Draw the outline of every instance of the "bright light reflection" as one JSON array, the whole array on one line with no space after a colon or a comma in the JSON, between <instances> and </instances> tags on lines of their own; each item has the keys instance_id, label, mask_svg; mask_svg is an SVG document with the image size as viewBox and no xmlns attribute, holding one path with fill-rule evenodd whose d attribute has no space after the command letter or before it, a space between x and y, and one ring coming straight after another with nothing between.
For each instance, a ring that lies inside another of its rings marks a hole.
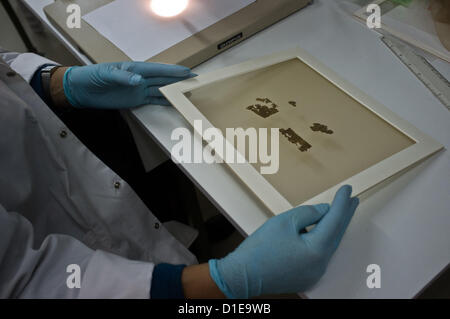
<instances>
[{"instance_id":1,"label":"bright light reflection","mask_svg":"<svg viewBox=\"0 0 450 319\"><path fill-rule=\"evenodd\" d=\"M187 8L189 0L152 0L151 3L151 8L153 12L159 16L164 17L173 17L181 13Z\"/></svg>"}]
</instances>

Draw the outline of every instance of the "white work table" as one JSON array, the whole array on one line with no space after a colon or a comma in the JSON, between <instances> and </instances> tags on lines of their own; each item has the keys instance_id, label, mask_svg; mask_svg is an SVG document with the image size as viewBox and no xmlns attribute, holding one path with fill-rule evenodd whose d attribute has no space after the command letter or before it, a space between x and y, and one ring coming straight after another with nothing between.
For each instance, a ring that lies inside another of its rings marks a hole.
<instances>
[{"instance_id":1,"label":"white work table","mask_svg":"<svg viewBox=\"0 0 450 319\"><path fill-rule=\"evenodd\" d=\"M450 263L450 155L445 150L364 196L362 202L324 276L319 283L304 294L310 298L413 298ZM201 73L298 46L304 49L359 88L379 101L448 148L450 148L450 113L381 42L379 34L370 30L341 10L338 3L332 0L316 0L313 5L295 14L196 68L194 72ZM245 235L250 234L271 216L268 211L225 165L183 164L182 169L234 225ZM167 155L175 143L170 139L173 129L181 127L191 128L175 109L153 105L136 109L132 113L136 122L144 128L150 144L155 142ZM53 0L24 0L29 6L70 50L83 62L90 62L65 40L48 22L41 8ZM378 264L381 268L381 289L369 289L366 284L366 267L371 264ZM450 65L436 61L435 65L445 74L450 74Z\"/></svg>"}]
</instances>

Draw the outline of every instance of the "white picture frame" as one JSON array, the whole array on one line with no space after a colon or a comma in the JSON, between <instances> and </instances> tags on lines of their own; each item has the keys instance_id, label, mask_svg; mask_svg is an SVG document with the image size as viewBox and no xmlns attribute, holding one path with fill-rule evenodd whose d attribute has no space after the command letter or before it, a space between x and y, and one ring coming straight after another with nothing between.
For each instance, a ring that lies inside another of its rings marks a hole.
<instances>
[{"instance_id":1,"label":"white picture frame","mask_svg":"<svg viewBox=\"0 0 450 319\"><path fill-rule=\"evenodd\" d=\"M188 98L185 94L203 86L265 68L297 58L325 78L333 85L340 89L363 106L404 134L414 141L413 145L342 181L322 192L304 201L299 205L312 205L320 203L330 203L336 192L342 185L349 184L353 186L353 196L358 196L375 186L420 161L438 152L443 146L408 122L404 120L380 103L344 79L332 70L300 48L296 48L284 52L260 58L253 59L237 65L231 66L161 88L161 92L193 127L197 134L203 134L194 127L194 121L201 120L203 124L203 130L214 127L211 123ZM294 207L290 202L249 163L241 164L226 163L230 168L268 208L275 216ZM222 137L228 147L233 147L226 139Z\"/></svg>"}]
</instances>

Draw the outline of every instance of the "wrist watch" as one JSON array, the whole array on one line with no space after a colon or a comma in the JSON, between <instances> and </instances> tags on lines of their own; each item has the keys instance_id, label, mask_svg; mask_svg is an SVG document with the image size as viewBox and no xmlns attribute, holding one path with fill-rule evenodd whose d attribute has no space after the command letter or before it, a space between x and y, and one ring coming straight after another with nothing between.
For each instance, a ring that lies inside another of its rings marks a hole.
<instances>
[{"instance_id":1,"label":"wrist watch","mask_svg":"<svg viewBox=\"0 0 450 319\"><path fill-rule=\"evenodd\" d=\"M43 90L46 100L48 103L52 103L52 101L50 89L50 84L51 78L53 74L59 67L60 66L51 65L53 66L47 66L42 69L41 70L41 81Z\"/></svg>"}]
</instances>

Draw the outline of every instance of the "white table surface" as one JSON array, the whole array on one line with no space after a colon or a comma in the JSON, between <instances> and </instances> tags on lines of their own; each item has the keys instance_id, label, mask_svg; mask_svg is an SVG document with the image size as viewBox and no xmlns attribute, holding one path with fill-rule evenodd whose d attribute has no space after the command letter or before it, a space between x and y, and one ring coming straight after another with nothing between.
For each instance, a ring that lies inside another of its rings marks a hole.
<instances>
[{"instance_id":1,"label":"white table surface","mask_svg":"<svg viewBox=\"0 0 450 319\"><path fill-rule=\"evenodd\" d=\"M410 298L415 296L450 263L450 155L445 150L365 196L324 276L317 285L304 294L311 298ZM443 144L446 148L450 148L450 113L381 42L378 33L369 30L340 9L339 5L334 0L316 0L312 6L291 16L231 49L197 67L194 71L198 73L206 72L253 58L300 46L337 72L346 79ZM234 225L244 234L250 234L269 218L270 214L254 195L223 165L194 164L181 166L183 170ZM151 138L167 154L175 143L170 140L172 130L179 127L191 128L174 109L160 106L146 106L133 111L133 116ZM89 63L88 59L77 51L48 22L41 8L53 0L25 0L29 6L80 60ZM369 289L366 284L366 269L369 264L378 264L381 268L381 289ZM450 74L450 65L438 61L433 61L443 74Z\"/></svg>"}]
</instances>

